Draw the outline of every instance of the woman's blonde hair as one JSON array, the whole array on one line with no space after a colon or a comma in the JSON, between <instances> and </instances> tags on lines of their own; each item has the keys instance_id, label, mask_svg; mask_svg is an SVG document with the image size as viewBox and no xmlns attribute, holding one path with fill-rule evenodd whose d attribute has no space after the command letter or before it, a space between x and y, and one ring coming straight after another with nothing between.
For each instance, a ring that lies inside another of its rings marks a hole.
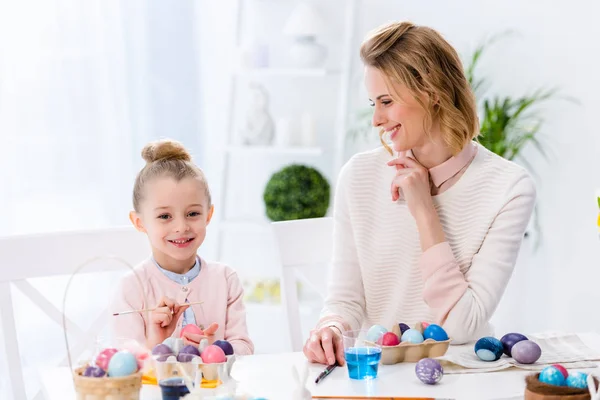
<instances>
[{"instance_id":1,"label":"woman's blonde hair","mask_svg":"<svg viewBox=\"0 0 600 400\"><path fill-rule=\"evenodd\" d=\"M424 123L425 132L429 132L435 118L439 120L444 142L451 150L454 155L458 154L467 143L478 136L479 128L475 98L464 73L460 59L454 48L436 31L427 27L415 25L409 22L394 22L382 26L371 33L362 44L360 51L361 58L365 65L381 70L386 79L389 88L393 88L395 83L403 84L412 92L415 98L427 113ZM392 150L383 139L384 130L380 130L380 139L385 148L392 154ZM428 95L429 103L425 104L417 95L423 93Z\"/></svg>"},{"instance_id":2,"label":"woman's blonde hair","mask_svg":"<svg viewBox=\"0 0 600 400\"><path fill-rule=\"evenodd\" d=\"M204 173L192 162L191 156L182 144L176 141L168 139L161 140L149 143L143 148L141 154L146 164L138 174L135 181L133 192L133 205L136 212L139 212L140 203L143 199L143 190L146 183L158 177L170 177L176 180L177 182L189 177L197 179L202 184L209 208L212 203L210 192Z\"/></svg>"}]
</instances>

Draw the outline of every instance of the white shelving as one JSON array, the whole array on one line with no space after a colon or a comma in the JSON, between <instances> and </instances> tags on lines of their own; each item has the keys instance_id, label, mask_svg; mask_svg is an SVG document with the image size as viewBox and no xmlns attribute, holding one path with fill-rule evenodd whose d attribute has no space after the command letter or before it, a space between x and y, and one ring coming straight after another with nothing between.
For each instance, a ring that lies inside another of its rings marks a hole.
<instances>
[{"instance_id":1,"label":"white shelving","mask_svg":"<svg viewBox=\"0 0 600 400\"><path fill-rule=\"evenodd\" d=\"M271 233L269 222L265 218L256 221L236 220L230 217L226 206L229 192L233 189L230 185L230 175L234 176L232 161L239 158L245 161L250 157L261 157L252 161L254 166L263 159L272 164L282 162L289 164L297 162L319 165L326 165L331 177L330 184L334 193L335 180L344 160L344 149L347 126L348 101L351 82L352 53L356 51L353 40L356 25L358 0L344 0L344 5L337 14L343 27L340 40L332 44L341 49L341 53L336 59L336 66L324 68L300 68L272 67L249 69L234 67L231 71L231 83L229 98L228 122L226 127L227 141L223 159L221 194L220 200L223 205L220 215L217 249L217 258L222 260L225 236L226 232L256 234ZM315 88L314 96L320 96L319 89L332 88L331 84L337 84L335 103L330 121L332 129L326 128L330 136L324 140L318 140L322 147L266 146L246 146L236 145L239 141L234 140L236 120L240 100L239 89L250 79L255 79L265 83L275 79L278 84L285 81L284 85L304 85L305 81L311 80L307 85ZM241 31L245 12L244 7L248 7L249 1L237 0L237 9L235 27L235 49L240 47L244 35ZM324 80L321 85L320 79Z\"/></svg>"}]
</instances>

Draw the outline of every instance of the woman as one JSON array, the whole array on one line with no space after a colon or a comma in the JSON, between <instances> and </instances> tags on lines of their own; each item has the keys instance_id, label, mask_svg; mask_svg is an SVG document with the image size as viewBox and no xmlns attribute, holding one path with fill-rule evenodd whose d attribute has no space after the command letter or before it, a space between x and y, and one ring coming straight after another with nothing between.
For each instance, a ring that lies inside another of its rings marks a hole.
<instances>
[{"instance_id":1,"label":"woman","mask_svg":"<svg viewBox=\"0 0 600 400\"><path fill-rule=\"evenodd\" d=\"M360 53L365 66L365 81L371 104L374 108L373 125L379 129L383 147L356 155L340 171L334 210L334 253L327 297L321 319L304 346L304 352L309 360L325 364L344 363L341 335L342 331L380 324L389 328L400 321L412 325L423 320L442 325L455 343L462 343L492 333L489 321L509 281L535 201L535 186L524 169L492 153L474 141L479 131L475 100L455 50L434 29L403 22L388 24L374 31L362 45ZM391 149L384 139L384 134L392 144Z\"/></svg>"}]
</instances>

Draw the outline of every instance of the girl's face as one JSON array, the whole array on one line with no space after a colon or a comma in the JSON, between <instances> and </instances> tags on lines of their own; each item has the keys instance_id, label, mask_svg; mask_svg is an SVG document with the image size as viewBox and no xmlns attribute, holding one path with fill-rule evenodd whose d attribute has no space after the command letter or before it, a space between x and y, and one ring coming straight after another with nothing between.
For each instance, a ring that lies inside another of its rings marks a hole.
<instances>
[{"instance_id":1,"label":"girl's face","mask_svg":"<svg viewBox=\"0 0 600 400\"><path fill-rule=\"evenodd\" d=\"M200 181L191 177L177 181L170 177L159 177L146 183L143 194L139 212L132 211L130 217L134 225L138 230L147 233L153 252L154 257L160 266L174 272L185 273L194 265L198 249L205 239L207 227L210 222L214 208L207 203L204 188Z\"/></svg>"},{"instance_id":2,"label":"girl's face","mask_svg":"<svg viewBox=\"0 0 600 400\"><path fill-rule=\"evenodd\" d=\"M367 66L365 70L365 83L371 104L375 108L372 121L373 126L384 129L390 139L394 150L400 152L421 147L429 141L429 136L424 128L424 122L427 114L425 109L418 103L409 89L403 85L399 84L389 88L382 72L374 67ZM421 100L426 104L428 100L425 94Z\"/></svg>"}]
</instances>

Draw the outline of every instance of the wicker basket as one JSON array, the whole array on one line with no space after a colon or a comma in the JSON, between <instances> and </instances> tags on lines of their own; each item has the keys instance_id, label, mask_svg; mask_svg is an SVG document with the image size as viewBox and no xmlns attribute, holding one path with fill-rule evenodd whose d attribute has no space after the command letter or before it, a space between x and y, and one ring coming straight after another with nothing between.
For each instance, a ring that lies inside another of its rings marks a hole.
<instances>
[{"instance_id":1,"label":"wicker basket","mask_svg":"<svg viewBox=\"0 0 600 400\"><path fill-rule=\"evenodd\" d=\"M73 374L74 383L77 396L76 400L139 400L142 383L142 373L139 371L135 374L123 377L117 377L113 378L107 377L100 378L88 377L83 376L83 371L86 369L82 367L75 370Z\"/></svg>"},{"instance_id":2,"label":"wicker basket","mask_svg":"<svg viewBox=\"0 0 600 400\"><path fill-rule=\"evenodd\" d=\"M109 256L111 257L97 257L85 262L78 267L71 276L67 284L63 301L63 329L69 366L73 373L74 386L77 400L139 400L142 383L142 372L140 371L130 375L121 377L89 377L83 376L86 366L73 368L67 332L66 314L65 310L67 294L73 278L84 267L90 263L104 259L108 259L122 263L134 273L138 279L138 283L142 286L141 279L130 264L120 258Z\"/></svg>"},{"instance_id":3,"label":"wicker basket","mask_svg":"<svg viewBox=\"0 0 600 400\"><path fill-rule=\"evenodd\" d=\"M591 398L588 389L580 389L562 386L550 385L539 381L539 373L526 376L526 386L524 398L526 400L590 400ZM594 381L598 387L598 379L594 377Z\"/></svg>"}]
</instances>

